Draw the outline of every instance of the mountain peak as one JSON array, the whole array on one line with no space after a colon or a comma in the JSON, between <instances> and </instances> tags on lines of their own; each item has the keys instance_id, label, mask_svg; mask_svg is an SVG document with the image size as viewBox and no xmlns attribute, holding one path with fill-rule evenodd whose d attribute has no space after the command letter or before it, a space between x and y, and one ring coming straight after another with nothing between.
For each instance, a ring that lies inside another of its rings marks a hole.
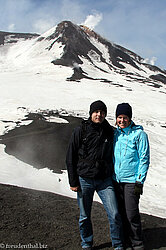
<instances>
[{"instance_id":1,"label":"mountain peak","mask_svg":"<svg viewBox=\"0 0 166 250\"><path fill-rule=\"evenodd\" d=\"M104 38L91 29L83 25L77 25L67 20L61 22L40 36L36 38L33 43L25 45L23 50L22 48L22 52L14 53L16 60L22 58L21 62L23 61L27 62L27 59L24 60L24 52L31 62L31 58L37 61L36 66L39 60L50 63L51 62L55 65L60 65L73 68L73 75L66 80L79 80L83 78L86 78L94 80L98 80L111 83L120 77L122 79L126 82L134 82L145 83L159 88L162 84L166 84L166 71L152 65L144 63L144 59L135 53ZM26 36L30 39L32 37Z\"/></svg>"},{"instance_id":2,"label":"mountain peak","mask_svg":"<svg viewBox=\"0 0 166 250\"><path fill-rule=\"evenodd\" d=\"M78 26L69 21L64 21L57 25L56 31L47 38L51 40L57 38L56 42L60 42L65 46L63 55L60 60L56 60L52 63L57 64L61 64L67 66L73 66L73 63L83 64L81 57L85 58L92 63L91 55L93 57L94 53L98 57L100 61L105 63L111 68L115 66L121 69L126 68L120 63L123 62L130 63L134 67L138 69L138 67L135 63L134 60L139 57L134 54L135 58L130 57L126 51L110 42L103 38L95 32L87 27L83 25ZM100 45L104 46L108 49L110 63L105 61L107 60L103 56L102 52L100 50ZM96 39L93 42L92 39Z\"/></svg>"}]
</instances>

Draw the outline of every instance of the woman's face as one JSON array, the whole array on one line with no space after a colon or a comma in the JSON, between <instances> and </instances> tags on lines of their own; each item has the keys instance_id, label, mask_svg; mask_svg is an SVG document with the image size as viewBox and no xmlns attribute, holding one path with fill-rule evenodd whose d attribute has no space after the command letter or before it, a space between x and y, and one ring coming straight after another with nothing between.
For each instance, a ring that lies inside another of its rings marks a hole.
<instances>
[{"instance_id":1,"label":"woman's face","mask_svg":"<svg viewBox=\"0 0 166 250\"><path fill-rule=\"evenodd\" d=\"M126 115L122 115L124 114L120 115L119 115L116 120L116 124L121 128L123 129L129 126L131 122L130 118Z\"/></svg>"}]
</instances>

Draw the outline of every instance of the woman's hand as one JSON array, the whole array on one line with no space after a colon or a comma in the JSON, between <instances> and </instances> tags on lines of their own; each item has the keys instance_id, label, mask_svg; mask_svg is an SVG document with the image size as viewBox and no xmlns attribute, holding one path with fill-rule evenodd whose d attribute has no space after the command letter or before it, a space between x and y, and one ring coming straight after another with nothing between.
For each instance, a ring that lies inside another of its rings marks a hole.
<instances>
[{"instance_id":1,"label":"woman's hand","mask_svg":"<svg viewBox=\"0 0 166 250\"><path fill-rule=\"evenodd\" d=\"M135 187L134 191L136 195L142 195L143 193L143 184L139 182L137 182L135 183Z\"/></svg>"}]
</instances>

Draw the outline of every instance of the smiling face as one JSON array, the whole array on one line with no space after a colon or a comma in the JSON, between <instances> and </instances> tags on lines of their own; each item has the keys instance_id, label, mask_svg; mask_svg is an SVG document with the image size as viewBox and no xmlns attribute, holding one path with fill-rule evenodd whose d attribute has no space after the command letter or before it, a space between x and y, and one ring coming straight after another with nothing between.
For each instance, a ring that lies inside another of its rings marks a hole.
<instances>
[{"instance_id":1,"label":"smiling face","mask_svg":"<svg viewBox=\"0 0 166 250\"><path fill-rule=\"evenodd\" d=\"M102 123L104 120L106 115L104 111L100 110L97 110L93 112L91 116L91 118L92 122L97 123Z\"/></svg>"},{"instance_id":2,"label":"smiling face","mask_svg":"<svg viewBox=\"0 0 166 250\"><path fill-rule=\"evenodd\" d=\"M120 115L119 115L116 120L116 124L122 129L123 129L129 126L131 122L130 118L126 115L122 115L124 114Z\"/></svg>"}]
</instances>

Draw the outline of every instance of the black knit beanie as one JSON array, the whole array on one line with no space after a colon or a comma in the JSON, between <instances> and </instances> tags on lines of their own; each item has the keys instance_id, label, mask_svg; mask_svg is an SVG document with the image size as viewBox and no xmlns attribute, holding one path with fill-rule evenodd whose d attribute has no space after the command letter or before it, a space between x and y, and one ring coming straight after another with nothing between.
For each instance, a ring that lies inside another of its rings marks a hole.
<instances>
[{"instance_id":1,"label":"black knit beanie","mask_svg":"<svg viewBox=\"0 0 166 250\"><path fill-rule=\"evenodd\" d=\"M116 110L116 119L119 115L123 115L121 114L126 115L131 119L132 117L132 110L131 106L127 103L120 103L122 104L118 104Z\"/></svg>"},{"instance_id":2,"label":"black knit beanie","mask_svg":"<svg viewBox=\"0 0 166 250\"><path fill-rule=\"evenodd\" d=\"M90 106L90 112L89 110L90 117L94 111L101 110L105 112L105 115L107 115L107 109L106 105L101 101L100 100L93 102Z\"/></svg>"}]
</instances>

